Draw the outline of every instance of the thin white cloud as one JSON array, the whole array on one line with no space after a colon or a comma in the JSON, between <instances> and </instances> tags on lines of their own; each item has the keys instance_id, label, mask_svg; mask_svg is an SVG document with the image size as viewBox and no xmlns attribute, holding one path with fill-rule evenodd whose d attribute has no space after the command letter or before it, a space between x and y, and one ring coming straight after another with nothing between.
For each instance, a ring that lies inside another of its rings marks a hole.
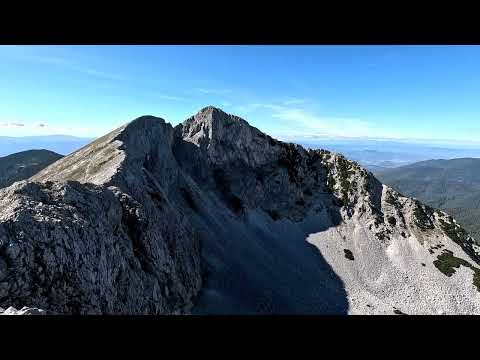
<instances>
[{"instance_id":1,"label":"thin white cloud","mask_svg":"<svg viewBox=\"0 0 480 360\"><path fill-rule=\"evenodd\" d=\"M94 77L117 81L123 81L127 79L122 75L109 73L90 68L78 66L76 65L70 65L69 68L76 71L85 73Z\"/></svg>"},{"instance_id":2,"label":"thin white cloud","mask_svg":"<svg viewBox=\"0 0 480 360\"><path fill-rule=\"evenodd\" d=\"M322 117L304 110L302 109L295 109L284 108L282 109L277 109L272 115L273 118L279 119L285 122L294 129L303 132L307 135L312 135L345 136L367 136L373 132L374 130L369 122L360 119L335 117Z\"/></svg>"},{"instance_id":3,"label":"thin white cloud","mask_svg":"<svg viewBox=\"0 0 480 360\"><path fill-rule=\"evenodd\" d=\"M245 115L256 111L260 109L279 110L283 108L282 106L274 105L275 104L261 103L249 103L251 104L240 105L235 107L234 110L235 111Z\"/></svg>"},{"instance_id":4,"label":"thin white cloud","mask_svg":"<svg viewBox=\"0 0 480 360\"><path fill-rule=\"evenodd\" d=\"M41 55L29 52L24 53L14 53L8 54L17 60L31 62L41 64L63 67L63 68L78 72L98 78L117 81L122 81L126 80L124 76L117 74L100 70L86 65L77 63L69 58L57 56L53 56Z\"/></svg>"},{"instance_id":5,"label":"thin white cloud","mask_svg":"<svg viewBox=\"0 0 480 360\"><path fill-rule=\"evenodd\" d=\"M201 88L196 88L195 90L203 94L209 95L213 95L222 96L232 93L232 90L228 89L219 89Z\"/></svg>"},{"instance_id":6,"label":"thin white cloud","mask_svg":"<svg viewBox=\"0 0 480 360\"><path fill-rule=\"evenodd\" d=\"M106 134L113 129L99 127L95 128L91 128L80 126L70 126L66 125L52 126L43 121L33 121L35 122L28 121L24 122L18 121L14 121L6 122L0 122L0 129L1 127L0 135L13 136L51 135L69 135L83 137L89 137Z\"/></svg>"},{"instance_id":7,"label":"thin white cloud","mask_svg":"<svg viewBox=\"0 0 480 360\"><path fill-rule=\"evenodd\" d=\"M19 122L0 122L0 127L13 128L17 128L26 126L24 125L26 124Z\"/></svg>"},{"instance_id":8,"label":"thin white cloud","mask_svg":"<svg viewBox=\"0 0 480 360\"><path fill-rule=\"evenodd\" d=\"M284 105L298 105L306 103L307 101L306 99L292 98L293 99L289 99L283 102Z\"/></svg>"},{"instance_id":9,"label":"thin white cloud","mask_svg":"<svg viewBox=\"0 0 480 360\"><path fill-rule=\"evenodd\" d=\"M157 94L156 97L160 99L176 101L187 101L187 99L182 97L176 96L167 95L163 94Z\"/></svg>"},{"instance_id":10,"label":"thin white cloud","mask_svg":"<svg viewBox=\"0 0 480 360\"><path fill-rule=\"evenodd\" d=\"M259 111L263 112L262 117L269 116L278 122L269 130L274 135L283 139L291 139L321 137L326 138L339 137L337 138L354 137L378 136L387 137L394 137L390 133L383 131L368 121L357 118L323 116L302 105L307 102L305 99L289 99L289 100L276 103L252 103L241 106L238 106L234 109L244 115Z\"/></svg>"}]
</instances>

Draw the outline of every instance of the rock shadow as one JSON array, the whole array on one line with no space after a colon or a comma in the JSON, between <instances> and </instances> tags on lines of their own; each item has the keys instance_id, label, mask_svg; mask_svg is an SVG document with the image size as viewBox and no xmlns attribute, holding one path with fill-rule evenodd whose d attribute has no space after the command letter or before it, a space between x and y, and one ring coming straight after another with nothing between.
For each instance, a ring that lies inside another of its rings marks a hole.
<instances>
[{"instance_id":1,"label":"rock shadow","mask_svg":"<svg viewBox=\"0 0 480 360\"><path fill-rule=\"evenodd\" d=\"M273 217L263 203L255 207L245 206L243 212L233 211L226 201L226 197L216 191L214 170L205 166L205 156L195 144L179 141L174 148L174 154L182 168L202 191L196 193L193 189L189 189L195 199L195 209L187 215L200 241L204 274L203 285L191 313L200 315L221 314L251 315L256 314L299 315L340 315L348 313L348 301L344 283L331 267L317 248L306 240L311 233L321 232L339 225L342 219L340 212L341 201L327 189L317 189L310 195L319 197L304 204L310 214L307 222L296 221L279 214ZM225 180L223 192L234 194L247 204L249 183L237 183L249 181L256 175L247 168L236 167L242 170ZM237 193L242 188L248 189L243 193ZM293 205L299 201L292 199ZM222 168L222 173L229 172Z\"/></svg>"}]
</instances>

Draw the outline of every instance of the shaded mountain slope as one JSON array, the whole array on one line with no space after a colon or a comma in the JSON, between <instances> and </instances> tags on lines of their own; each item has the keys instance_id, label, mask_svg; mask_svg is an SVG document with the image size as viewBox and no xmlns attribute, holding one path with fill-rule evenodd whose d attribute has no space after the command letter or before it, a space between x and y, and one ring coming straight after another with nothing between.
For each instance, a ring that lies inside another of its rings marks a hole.
<instances>
[{"instance_id":1,"label":"shaded mountain slope","mask_svg":"<svg viewBox=\"0 0 480 360\"><path fill-rule=\"evenodd\" d=\"M0 157L0 188L9 186L15 182L18 181L27 179L54 162L62 158L62 155L46 150L31 150L9 155L4 157Z\"/></svg>"}]
</instances>

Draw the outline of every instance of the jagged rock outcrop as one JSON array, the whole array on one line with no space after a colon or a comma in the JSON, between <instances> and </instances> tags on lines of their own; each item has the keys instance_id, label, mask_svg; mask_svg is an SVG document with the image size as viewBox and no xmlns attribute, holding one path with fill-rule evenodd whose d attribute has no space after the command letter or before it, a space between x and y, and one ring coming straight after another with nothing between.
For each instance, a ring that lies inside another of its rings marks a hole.
<instances>
[{"instance_id":1,"label":"jagged rock outcrop","mask_svg":"<svg viewBox=\"0 0 480 360\"><path fill-rule=\"evenodd\" d=\"M0 191L0 306L35 306L53 313L201 314L222 313L322 313L333 314L356 313L480 313L480 270L479 249L468 234L443 212L432 209L381 184L372 174L340 155L320 150L306 150L297 145L277 141L240 119L213 107L207 107L174 128L162 119L149 116L141 117L53 164L26 182L20 182Z\"/></svg>"}]
</instances>

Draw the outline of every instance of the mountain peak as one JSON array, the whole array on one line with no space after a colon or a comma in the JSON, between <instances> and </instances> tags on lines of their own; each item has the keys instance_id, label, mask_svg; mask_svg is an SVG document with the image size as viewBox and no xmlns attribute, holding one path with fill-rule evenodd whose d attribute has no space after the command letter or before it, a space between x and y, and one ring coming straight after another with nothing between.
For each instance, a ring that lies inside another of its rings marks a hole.
<instances>
[{"instance_id":1,"label":"mountain peak","mask_svg":"<svg viewBox=\"0 0 480 360\"><path fill-rule=\"evenodd\" d=\"M212 105L207 105L209 106L203 107L203 108L199 110L197 114L203 113L207 113L220 112L224 113L225 112L221 109Z\"/></svg>"},{"instance_id":2,"label":"mountain peak","mask_svg":"<svg viewBox=\"0 0 480 360\"><path fill-rule=\"evenodd\" d=\"M128 171L132 169L125 165L127 160L135 162L146 157L150 153L156 151L164 146L169 146L173 138L173 127L161 118L150 115L145 115L137 118L117 129L97 139L91 143L48 167L34 176L31 180L40 181L61 181L72 180L97 184L104 184L109 182L121 171Z\"/></svg>"},{"instance_id":3,"label":"mountain peak","mask_svg":"<svg viewBox=\"0 0 480 360\"><path fill-rule=\"evenodd\" d=\"M136 135L134 133L138 131L141 131L154 126L163 125L167 122L162 118L151 115L143 115L131 121L118 129L124 136L128 134Z\"/></svg>"},{"instance_id":4,"label":"mountain peak","mask_svg":"<svg viewBox=\"0 0 480 360\"><path fill-rule=\"evenodd\" d=\"M235 122L240 122L245 125L249 125L246 121L236 116L227 113L221 109L210 105L211 106L204 107L193 116L186 120L184 123L192 122L201 123L206 123L211 125L216 128L220 127L224 125L229 125Z\"/></svg>"},{"instance_id":5,"label":"mountain peak","mask_svg":"<svg viewBox=\"0 0 480 360\"><path fill-rule=\"evenodd\" d=\"M199 111L198 113L176 126L175 131L177 139L181 142L193 144L199 148L202 152L206 152L210 161L217 164L226 164L235 161L241 161L250 165L264 163L267 159L272 160L278 151L272 149L281 143L273 139L256 128L252 126L245 120L237 116L227 113L220 109L213 106L207 106Z\"/></svg>"}]
</instances>

